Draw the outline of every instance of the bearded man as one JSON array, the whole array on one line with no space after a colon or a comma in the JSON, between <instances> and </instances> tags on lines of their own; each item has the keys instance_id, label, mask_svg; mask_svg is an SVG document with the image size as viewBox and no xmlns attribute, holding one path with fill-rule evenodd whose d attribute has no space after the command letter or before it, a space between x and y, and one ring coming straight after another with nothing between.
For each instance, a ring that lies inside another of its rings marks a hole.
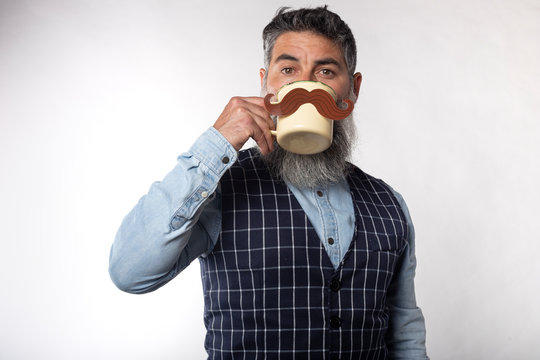
<instances>
[{"instance_id":1,"label":"bearded man","mask_svg":"<svg viewBox=\"0 0 540 360\"><path fill-rule=\"evenodd\" d=\"M179 157L177 165L161 182L155 183L123 221L111 249L110 276L119 289L134 293L143 293L155 290L172 279L197 257L200 261L205 305L204 321L207 331L205 346L210 359L426 359L424 318L416 303L414 289L415 260L413 227L403 198L382 181L366 174L348 162L354 138L353 115L335 122L332 146L320 154L301 155L288 152L275 143L270 131L275 128L275 121L265 107L263 97L233 97L213 126L199 137L189 151ZM262 95L275 94L281 86L299 80L322 82L334 89L340 103L344 98L356 101L362 78L356 71L356 45L351 30L337 15L322 7L313 9L280 9L263 31L265 68L260 70ZM258 147L240 151L250 137Z\"/></svg>"}]
</instances>

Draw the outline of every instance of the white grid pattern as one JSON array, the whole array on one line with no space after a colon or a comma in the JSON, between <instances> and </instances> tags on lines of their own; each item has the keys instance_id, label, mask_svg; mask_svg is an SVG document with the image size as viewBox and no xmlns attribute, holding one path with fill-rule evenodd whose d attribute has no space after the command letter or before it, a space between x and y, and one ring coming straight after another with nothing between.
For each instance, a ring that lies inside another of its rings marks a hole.
<instances>
[{"instance_id":1,"label":"white grid pattern","mask_svg":"<svg viewBox=\"0 0 540 360\"><path fill-rule=\"evenodd\" d=\"M386 185L356 169L348 179L352 194L356 220L355 237L339 267L335 270L305 213L294 196L283 183L271 178L260 158L252 150L241 152L238 161L221 179L223 218L222 233L213 251L208 257L200 259L205 299L205 322L208 332L205 345L211 359L329 359L334 356L344 359L383 359L387 356L384 338L388 322L388 315L385 304L387 289L392 279L394 268L407 240L407 223L397 200ZM332 279L340 280L341 288L335 292L328 285Z\"/></svg>"}]
</instances>

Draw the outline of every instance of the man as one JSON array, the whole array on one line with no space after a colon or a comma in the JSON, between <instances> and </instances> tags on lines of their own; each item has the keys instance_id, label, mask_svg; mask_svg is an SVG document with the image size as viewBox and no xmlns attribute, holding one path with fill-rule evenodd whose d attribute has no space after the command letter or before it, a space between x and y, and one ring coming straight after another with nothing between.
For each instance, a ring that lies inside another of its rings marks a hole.
<instances>
[{"instance_id":1,"label":"man","mask_svg":"<svg viewBox=\"0 0 540 360\"><path fill-rule=\"evenodd\" d=\"M197 257L200 261L205 305L204 321L207 331L205 346L210 358L277 359L426 359L424 319L415 301L414 286L415 257L413 228L404 200L387 185L348 163L354 132L352 116L335 122L334 141L328 150L316 155L299 155L287 152L275 144L270 132L274 125L261 97L233 97L213 126L198 139L188 152L179 157L177 166L159 183L155 183L123 221L111 250L110 275L120 289L134 293L151 292L172 279ZM356 45L350 29L337 15L323 8L294 10L281 9L263 31L265 68L260 70L262 93L275 93L282 85L299 80L320 81L332 87L338 95L338 102L346 98L357 99L362 77L356 71ZM255 139L259 149L240 150L249 138Z\"/></svg>"}]
</instances>

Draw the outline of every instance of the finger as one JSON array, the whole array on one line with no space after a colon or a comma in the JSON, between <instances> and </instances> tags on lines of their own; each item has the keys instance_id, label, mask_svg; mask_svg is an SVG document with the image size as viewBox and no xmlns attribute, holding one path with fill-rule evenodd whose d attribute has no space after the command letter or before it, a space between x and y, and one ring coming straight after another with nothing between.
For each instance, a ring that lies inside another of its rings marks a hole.
<instances>
[{"instance_id":1,"label":"finger","mask_svg":"<svg viewBox=\"0 0 540 360\"><path fill-rule=\"evenodd\" d=\"M252 136L253 140L256 142L264 156L265 155L272 151L273 151L273 142L270 136L270 140L267 135L270 134L269 130L265 131L262 128L258 127Z\"/></svg>"},{"instance_id":2,"label":"finger","mask_svg":"<svg viewBox=\"0 0 540 360\"><path fill-rule=\"evenodd\" d=\"M243 110L249 118L249 122L244 124L245 128L249 128L250 137L255 141L260 148L264 155L265 154L273 150L273 141L271 133L269 124L264 116L252 111L253 109L248 109L248 106L244 106Z\"/></svg>"},{"instance_id":3,"label":"finger","mask_svg":"<svg viewBox=\"0 0 540 360\"><path fill-rule=\"evenodd\" d=\"M267 124L269 129L275 129L275 123L271 117L270 113L266 109L264 106L264 99L259 97L251 97L246 99L246 106L250 111L264 119Z\"/></svg>"},{"instance_id":4,"label":"finger","mask_svg":"<svg viewBox=\"0 0 540 360\"><path fill-rule=\"evenodd\" d=\"M226 122L232 121L235 122L238 120L244 122L244 124L240 126L245 130L249 129L250 136L255 140L263 153L267 153L273 150L273 140L270 131L275 125L266 109L263 107L264 103L264 99L257 97L233 97L230 101L227 107L231 117L227 116ZM248 139L243 139L242 143Z\"/></svg>"},{"instance_id":5,"label":"finger","mask_svg":"<svg viewBox=\"0 0 540 360\"><path fill-rule=\"evenodd\" d=\"M270 130L275 129L275 125L272 119L266 113L262 116L254 114L254 120L257 122L258 126L261 130L265 140L268 146L269 151L274 151L274 138Z\"/></svg>"}]
</instances>

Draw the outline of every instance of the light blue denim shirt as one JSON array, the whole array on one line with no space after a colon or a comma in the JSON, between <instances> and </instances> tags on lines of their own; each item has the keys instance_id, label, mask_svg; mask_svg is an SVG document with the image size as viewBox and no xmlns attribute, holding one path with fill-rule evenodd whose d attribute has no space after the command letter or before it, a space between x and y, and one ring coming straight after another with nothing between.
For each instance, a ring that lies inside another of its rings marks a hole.
<instances>
[{"instance_id":1,"label":"light blue denim shirt","mask_svg":"<svg viewBox=\"0 0 540 360\"><path fill-rule=\"evenodd\" d=\"M221 193L219 181L224 172L236 161L237 152L218 131L212 127L201 135L188 152L179 156L176 167L160 182L155 182L123 221L111 249L109 272L114 283L122 290L133 293L143 293L153 291L171 280L195 259L212 251L221 230ZM414 279L416 263L414 252L414 229L405 203L398 193L394 192L404 211L411 231L409 242L396 271L396 279L388 290L387 301L390 313L390 321L387 342L392 359L427 359L425 347L425 328L423 316L416 304L414 288ZM354 233L354 212L348 182L344 181L326 188L312 189L300 189L287 184L303 208L315 229L335 268L339 265L348 249ZM316 195L319 190L324 196Z\"/></svg>"}]
</instances>

